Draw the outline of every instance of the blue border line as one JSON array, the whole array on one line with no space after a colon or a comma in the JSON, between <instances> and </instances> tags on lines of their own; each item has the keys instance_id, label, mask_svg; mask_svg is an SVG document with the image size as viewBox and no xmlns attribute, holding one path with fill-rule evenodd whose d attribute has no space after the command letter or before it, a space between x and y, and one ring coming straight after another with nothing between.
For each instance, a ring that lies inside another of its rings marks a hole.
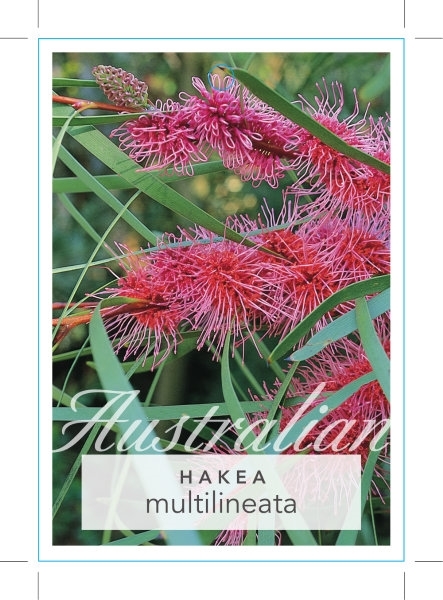
<instances>
[{"instance_id":1,"label":"blue border line","mask_svg":"<svg viewBox=\"0 0 443 600\"><path fill-rule=\"evenodd\" d=\"M43 563L146 563L241 563L339 563L405 563L404 559L389 559L391 560L365 559L358 560L352 559L320 559L316 560L302 559L221 559L142 559L105 559L101 560L97 559L92 560L84 559L40 559L39 557L38 562ZM78 546L78 548L102 548L106 546ZM128 548L133 548L138 546L124 546ZM183 546L184 550L190 546ZM303 546L293 546L299 548L303 548ZM327 546L333 548L337 546ZM173 548L179 548L178 545ZM209 549L214 546L208 546Z\"/></svg>"},{"instance_id":2,"label":"blue border line","mask_svg":"<svg viewBox=\"0 0 443 600\"><path fill-rule=\"evenodd\" d=\"M38 40L37 57L37 153L37 543L38 549L37 556L37 560L40 561L40 467L40 438L41 424L40 420L41 378L40 339L40 318L41 298L40 277L41 273L40 268L40 252L41 248L40 243L40 188L41 184L40 171L41 166L40 155L40 113L41 115L40 105L40 40Z\"/></svg>"},{"instance_id":3,"label":"blue border line","mask_svg":"<svg viewBox=\"0 0 443 600\"><path fill-rule=\"evenodd\" d=\"M37 356L38 413L37 418L37 540L37 562L42 563L404 563L406 559L406 444L405 436L406 428L406 383L405 379L406 359L405 347L406 343L406 249L405 233L406 229L406 117L406 39L402 37L388 37L384 38L370 37L341 38L337 37L324 38L262 37L241 38L217 37L204 37L200 38L188 37L148 37L123 38L107 37L102 38L88 37L39 37L37 55L37 146L37 185L38 189L37 212ZM403 466L402 470L403 482L403 519L402 558L396 559L258 559L123 559L84 560L80 559L41 559L40 554L40 398L41 381L40 372L41 364L39 351L40 333L40 189L40 57L40 42L58 40L73 41L180 41L303 41L401 41L402 45L403 139L402 162L403 205L402 224L403 229L402 252L402 312L403 341L402 362L403 410Z\"/></svg>"},{"instance_id":4,"label":"blue border line","mask_svg":"<svg viewBox=\"0 0 443 600\"><path fill-rule=\"evenodd\" d=\"M111 37L103 37L99 38L93 37L39 37L37 42L49 40L64 40L68 41L73 40L89 41L93 40L98 42L103 41L158 41L162 40L169 41L235 41L307 41L313 40L318 41L366 41L370 40L375 41L405 41L405 37L386 37L382 38L376 37L351 37L347 38L335 37L322 38L314 37L253 37L246 38L240 37L203 37L199 38L191 37Z\"/></svg>"},{"instance_id":5,"label":"blue border line","mask_svg":"<svg viewBox=\"0 0 443 600\"><path fill-rule=\"evenodd\" d=\"M403 321L402 325L403 333L402 371L403 399L403 495L403 561L406 561L406 374L406 276L406 176L406 48L405 39L403 39L403 138L402 163L403 175L402 179L403 193L403 203L402 207L403 211L403 245L402 252L403 260L402 281L403 285L402 292L402 299Z\"/></svg>"}]
</instances>

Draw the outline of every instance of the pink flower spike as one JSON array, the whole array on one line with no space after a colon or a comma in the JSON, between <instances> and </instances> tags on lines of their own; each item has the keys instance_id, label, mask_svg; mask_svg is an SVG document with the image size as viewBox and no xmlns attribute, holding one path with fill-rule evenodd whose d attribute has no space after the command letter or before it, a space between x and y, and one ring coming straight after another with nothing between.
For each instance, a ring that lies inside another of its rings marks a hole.
<instances>
[{"instance_id":1,"label":"pink flower spike","mask_svg":"<svg viewBox=\"0 0 443 600\"><path fill-rule=\"evenodd\" d=\"M272 308L268 310L270 325L267 334L284 336L301 320L305 317L324 300L338 289L342 278L342 272L337 267L337 263L325 254L318 254L310 247L308 238L298 231L294 232L289 228L268 232L256 237L263 246L281 255L283 259L267 257L267 261L272 265L270 278L275 290L273 294ZM323 321L318 324L319 328Z\"/></svg>"},{"instance_id":2,"label":"pink flower spike","mask_svg":"<svg viewBox=\"0 0 443 600\"><path fill-rule=\"evenodd\" d=\"M236 80L227 77L221 82L217 75L212 75L212 88L208 91L199 78L193 77L193 85L200 94L202 98L182 94L185 104L194 114L195 130L201 143L205 143L218 152L225 166L240 175L243 180L252 181L254 186L258 186L262 181L266 181L271 187L276 187L287 169L285 158L292 155L285 150L287 145L296 143L299 128L290 121L254 96Z\"/></svg>"},{"instance_id":3,"label":"pink flower spike","mask_svg":"<svg viewBox=\"0 0 443 600\"><path fill-rule=\"evenodd\" d=\"M343 282L351 283L369 278L375 275L388 274L390 270L390 224L389 215L382 213L375 215L373 219L369 220L359 213L352 213L347 219L326 216L318 222L312 221L302 226L302 230L309 239L310 247L318 254L327 255L343 273Z\"/></svg>"},{"instance_id":4,"label":"pink flower spike","mask_svg":"<svg viewBox=\"0 0 443 600\"><path fill-rule=\"evenodd\" d=\"M371 442L382 429L389 424L390 405L379 383L375 380L362 386L344 402L336 408L329 411L294 445L286 449L285 453L333 454L342 455L356 454L361 456L363 470L366 464L371 448ZM329 396L354 380L372 371L372 367L360 345L348 339L344 339L327 347L299 368L297 377L293 378L285 398L308 398L321 381L326 384L321 393L316 399L311 408L321 405L327 406ZM387 354L389 355L389 322L386 316L378 318L377 325L378 333ZM280 427L282 431L300 408L300 403L290 407L284 408ZM276 381L274 390L269 391L267 399L272 400L280 386L280 382ZM386 447L382 452L380 462L387 462L390 456ZM383 478L383 469L381 465L375 472L375 477ZM373 492L380 494L375 481L373 481Z\"/></svg>"},{"instance_id":5,"label":"pink flower spike","mask_svg":"<svg viewBox=\"0 0 443 600\"><path fill-rule=\"evenodd\" d=\"M140 81L133 75L120 68L116 68L111 66L98 65L92 69L92 73L103 92L110 101L119 106L144 109L152 103L148 98L148 87L146 83Z\"/></svg>"},{"instance_id":6,"label":"pink flower spike","mask_svg":"<svg viewBox=\"0 0 443 600\"><path fill-rule=\"evenodd\" d=\"M126 122L112 132L111 136L118 137L120 141L120 148L129 151L129 156L137 162L143 164L142 171L161 170L172 166L178 173L188 175L194 174L192 164L207 161L207 156L198 140L192 121L192 115L181 104L169 100L163 104L158 102L156 108L147 112L136 120Z\"/></svg>"},{"instance_id":7,"label":"pink flower spike","mask_svg":"<svg viewBox=\"0 0 443 600\"><path fill-rule=\"evenodd\" d=\"M143 365L151 352L154 358L152 368L167 358L170 353L175 351L180 340L179 325L185 316L180 305L170 300L167 287L152 276L152 260L148 255L144 254L137 255L133 254L121 261L121 266L125 271L125 275L118 279L118 288L107 288L103 293L110 297L128 297L143 300L146 305L135 312L120 314L105 319L105 325L110 338L114 343L116 351L123 350L125 360L131 357L137 358L143 358Z\"/></svg>"},{"instance_id":8,"label":"pink flower spike","mask_svg":"<svg viewBox=\"0 0 443 600\"><path fill-rule=\"evenodd\" d=\"M352 159L329 147L307 131L300 134L298 145L288 147L296 156L290 163L299 175L299 180L285 191L285 197L293 197L296 203L301 196L316 196L314 208L319 211L325 210L347 212L351 211L362 212L369 217L382 211L389 211L390 191L390 179L389 175ZM331 83L332 100L324 80L324 91L318 86L320 97L316 98L317 108L311 105L301 97L301 107L317 121L350 145L388 163L390 146L386 123L381 119L377 122L365 115L358 120L359 108L354 90L355 102L353 114L341 121L339 117L344 105L343 87L338 83Z\"/></svg>"},{"instance_id":9,"label":"pink flower spike","mask_svg":"<svg viewBox=\"0 0 443 600\"><path fill-rule=\"evenodd\" d=\"M207 343L212 344L215 358L219 357L227 335L231 333L234 345L242 344L267 321L267 314L271 307L269 297L272 293L270 266L264 254L255 249L226 240L216 241L212 233L201 228L196 228L192 233L184 232L180 241L190 241L191 245L187 247L166 248L158 253L153 271L155 278L165 283L170 291L174 303L181 304L186 311L186 320L190 329L201 332L197 345L199 350Z\"/></svg>"}]
</instances>

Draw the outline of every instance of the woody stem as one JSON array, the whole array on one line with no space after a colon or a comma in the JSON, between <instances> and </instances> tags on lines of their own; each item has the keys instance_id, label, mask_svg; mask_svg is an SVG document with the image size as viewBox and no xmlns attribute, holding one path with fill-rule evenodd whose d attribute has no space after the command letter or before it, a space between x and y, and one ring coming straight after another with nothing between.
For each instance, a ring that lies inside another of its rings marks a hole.
<instances>
[{"instance_id":1,"label":"woody stem","mask_svg":"<svg viewBox=\"0 0 443 600\"><path fill-rule=\"evenodd\" d=\"M140 108L129 107L123 106L118 106L110 104L99 102L84 100L82 99L69 97L56 95L54 94L52 97L53 102L65 104L69 105L76 109L82 108L83 110L88 109L96 109L109 111L123 113L121 112L132 113L136 113L140 112Z\"/></svg>"}]
</instances>

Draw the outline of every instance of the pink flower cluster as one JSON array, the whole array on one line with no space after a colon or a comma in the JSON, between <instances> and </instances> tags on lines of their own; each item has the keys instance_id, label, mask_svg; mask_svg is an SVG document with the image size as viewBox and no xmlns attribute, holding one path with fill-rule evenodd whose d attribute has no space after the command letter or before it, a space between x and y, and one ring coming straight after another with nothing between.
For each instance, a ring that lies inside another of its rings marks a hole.
<instances>
[{"instance_id":1,"label":"pink flower cluster","mask_svg":"<svg viewBox=\"0 0 443 600\"><path fill-rule=\"evenodd\" d=\"M126 359L154 357L153 367L175 351L185 332L197 332L197 349L208 348L218 359L229 334L234 349L258 335L283 337L333 293L353 283L390 272L390 175L339 153L262 102L231 78L213 78L209 91L198 77L192 80L198 95L181 94L180 100L160 103L135 120L129 120L113 132L124 150L147 171L172 167L179 173L193 175L193 164L207 160L217 151L226 167L257 186L264 181L275 188L288 171L296 172L296 181L283 190L283 205L278 215L265 204L256 219L238 215L227 218L226 225L252 242L254 246L231 242L197 226L190 231L180 230L178 235L166 234L156 247L136 254L128 253L121 261L124 272L115 286L103 291L109 297L123 296L139 299L146 303L141 309L104 318L110 337ZM314 106L299 98L301 109L349 144L389 164L389 118L360 117L356 95L354 113L341 120L344 103L342 86L334 82L329 89L324 80ZM336 442L334 423L354 423L357 429L342 435L334 452L348 453L357 436L363 439L354 452L361 455L363 467L369 455L369 439L362 436L369 420L380 428L389 415L389 403L377 381L364 385L311 429L304 440L311 453L325 452L314 445L320 436L326 448ZM285 397L308 397L320 381L327 383L317 403L324 402L329 394L373 370L355 334L353 341L346 339L327 347L301 366ZM387 313L377 320L377 330L385 351L389 355L389 319ZM241 544L244 532L222 532L216 543ZM292 419L296 406L282 408L281 430ZM347 306L323 317L316 327L322 328ZM266 399L273 399L281 386L278 380Z\"/></svg>"},{"instance_id":2,"label":"pink flower cluster","mask_svg":"<svg viewBox=\"0 0 443 600\"><path fill-rule=\"evenodd\" d=\"M126 274L118 280L118 287L105 290L109 296L122 295L144 300L147 306L138 312L122 313L108 319L108 330L125 357L154 354L154 364L176 349L184 331L199 331L197 347L211 346L217 358L229 332L234 345L242 344L256 332L272 336L283 336L331 294L351 283L389 272L389 176L339 153L258 99L231 77L213 76L209 91L196 76L192 81L198 95L181 94L180 102L168 100L153 107L136 119L127 121L113 133L130 156L148 170L171 168L191 176L194 164L206 160L217 151L226 167L257 184L264 181L275 188L288 169L296 171L297 181L283 190L283 208L277 216L265 206L256 221L244 216L229 217L226 224L254 242L255 248L216 238L212 233L201 228L165 236L157 248L131 256L121 262ZM344 104L342 86L334 82L330 91L324 81L315 108L300 98L301 108L349 144L385 161L389 160L389 138L386 119L360 118L357 99L354 111L349 117L339 120ZM117 95L120 82L124 97L130 84L133 95L148 93L143 85L111 69L108 84L105 76L110 67L96 67L95 73L104 92L117 101L125 101ZM299 198L308 194L311 201L301 203ZM327 314L318 328L331 319Z\"/></svg>"},{"instance_id":3,"label":"pink flower cluster","mask_svg":"<svg viewBox=\"0 0 443 600\"><path fill-rule=\"evenodd\" d=\"M218 357L229 332L235 345L242 344L256 332L271 336L283 336L331 294L351 283L389 272L389 223L382 212L377 221L369 222L362 217L353 216L351 221L324 217L297 225L297 209L286 203L278 217L265 206L257 221L244 217L230 217L226 223L256 244L252 247L215 237L210 231L197 227L192 231L182 231L180 236L166 235L159 246L148 251L130 255L121 262L126 274L118 279L118 287L109 288L104 292L110 296L123 296L145 300L146 306L137 311L110 317L107 323L109 333L117 342L117 348L125 348L124 357L153 354L165 359L170 351L175 351L184 331L199 331L198 350L208 344ZM331 318L326 315L319 327Z\"/></svg>"},{"instance_id":4,"label":"pink flower cluster","mask_svg":"<svg viewBox=\"0 0 443 600\"><path fill-rule=\"evenodd\" d=\"M332 209L357 210L370 216L387 208L389 201L389 176L376 169L344 156L258 99L231 77L222 80L213 74L211 87L208 91L200 78L193 77L193 85L199 95L181 94L181 102L170 100L160 103L135 120L127 121L111 134L119 138L121 148L129 151L129 156L142 165L142 170L156 170L171 167L181 174L193 175L193 164L206 161L217 151L224 165L255 185L265 181L272 187L276 187L287 171L295 171L298 180L283 192L296 201L302 196L316 196L316 209ZM356 98L353 114L340 121L344 103L343 87L338 83L332 83L332 99L325 80L314 108L303 99L299 101L301 108L321 124L349 144L389 164L389 117L376 120L371 117L358 118L359 108Z\"/></svg>"},{"instance_id":5,"label":"pink flower cluster","mask_svg":"<svg viewBox=\"0 0 443 600\"><path fill-rule=\"evenodd\" d=\"M285 196L297 201L301 196L308 195L315 200L315 210L343 211L363 213L370 218L382 211L389 210L390 192L390 178L388 174L347 157L323 143L306 130L300 130L298 139L292 148L297 157L290 165L298 174L298 181L284 192ZM331 85L332 98L330 98L327 83L323 81L324 90L317 85L320 96L316 98L316 107L311 106L302 97L300 103L302 108L317 121L335 134L348 144L388 164L390 160L389 116L379 118L376 122L372 116L359 118L359 104L354 90L355 99L354 112L348 117L340 121L340 117L344 104L343 86L336 82Z\"/></svg>"},{"instance_id":6,"label":"pink flower cluster","mask_svg":"<svg viewBox=\"0 0 443 600\"><path fill-rule=\"evenodd\" d=\"M251 180L256 184L266 181L274 188L287 169L284 159L287 153L284 148L297 139L298 127L270 107L253 96L235 80L228 77L222 81L214 74L212 87L209 92L199 78L193 77L193 85L201 96L181 94L181 102L170 100L163 102L157 101L156 106L137 119L126 122L111 134L119 138L121 148L129 151L129 156L143 165L143 170L163 169L171 166L179 173L193 174L193 164L207 161L214 151L218 152L225 166L241 175L244 180Z\"/></svg>"},{"instance_id":7,"label":"pink flower cluster","mask_svg":"<svg viewBox=\"0 0 443 600\"><path fill-rule=\"evenodd\" d=\"M336 408L327 412L320 422L310 429L304 438L300 449L317 454L322 453L359 454L364 468L369 455L371 441L389 419L390 411L389 402L377 380L363 385L345 401ZM358 378L372 372L372 367L360 344L346 337L338 342L330 345L300 367L297 376L292 379L286 398L308 397L320 381L326 384L312 406L327 405L330 394L341 389ZM384 316L377 320L378 333L386 354L390 355L389 332L389 320ZM299 407L293 406L282 409L281 427L283 430ZM274 390L268 396L273 398L281 383L276 381Z\"/></svg>"}]
</instances>

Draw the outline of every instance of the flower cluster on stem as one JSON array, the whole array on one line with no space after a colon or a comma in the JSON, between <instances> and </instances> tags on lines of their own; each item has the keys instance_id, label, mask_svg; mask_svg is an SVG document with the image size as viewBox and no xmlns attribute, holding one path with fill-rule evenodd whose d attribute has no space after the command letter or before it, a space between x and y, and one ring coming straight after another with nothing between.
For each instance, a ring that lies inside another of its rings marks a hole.
<instances>
[{"instance_id":1,"label":"flower cluster on stem","mask_svg":"<svg viewBox=\"0 0 443 600\"><path fill-rule=\"evenodd\" d=\"M252 247L219 238L204 228L196 227L177 236L170 234L164 237L157 247L134 255L121 262L125 272L118 280L117 287L109 287L103 292L110 297L120 296L146 300L146 307L136 312L105 318L110 335L118 341L118 348L126 348L124 357L153 354L164 360L180 341L180 331L199 331L197 347L211 346L217 358L229 332L235 345L243 345L256 331L268 336L283 336L331 294L351 283L389 272L389 247L386 222L382 219L370 224L356 217L348 224L339 219L328 220L324 217L297 226L297 210L284 204L281 213L277 216L265 206L257 221L244 216L228 218L227 224L256 244ZM332 317L327 314L316 326L323 327ZM150 349L151 337L156 342Z\"/></svg>"},{"instance_id":2,"label":"flower cluster on stem","mask_svg":"<svg viewBox=\"0 0 443 600\"><path fill-rule=\"evenodd\" d=\"M126 109L140 108L144 114L126 121L111 133L143 171L160 171L170 167L181 175L193 176L194 166L218 154L225 167L256 186L264 182L276 189L288 172L295 176L283 189L281 210L275 211L264 202L256 219L237 214L226 219L226 226L240 234L248 243L235 243L199 226L162 235L157 245L133 254L121 244L121 275L97 297L132 299L135 304L102 311L109 337L125 359L153 359L152 369L176 351L186 332L195 332L197 350L205 348L218 360L229 337L233 351L258 335L281 339L331 295L354 283L390 273L390 175L342 154L253 95L233 77L211 76L209 90L200 78L193 77L194 94L181 93L178 100L150 103L146 84L118 68L98 66L93 70L98 83L109 100ZM301 451L315 454L331 452L361 454L363 469L370 453L370 436L365 436L368 422L373 425L372 433L381 429L389 417L389 404L377 380L363 385L313 427L305 437ZM390 159L389 117L362 116L354 89L354 110L344 118L344 92L341 83L322 81L313 105L300 96L297 102L302 110L349 145L388 164ZM287 402L281 409L281 431L292 418L298 406L291 406L291 399L307 397L321 380L326 385L316 404L327 403L328 396L373 369L356 334L329 345L299 367L286 395ZM375 324L384 351L389 355L389 315L384 313ZM319 330L351 306L347 303L323 315L312 328ZM222 532L215 543L231 545L243 543L243 531ZM352 423L355 427L337 436L336 423ZM277 380L265 399L273 401L282 383ZM76 324L76 320L61 322L61 332ZM382 495L373 481L373 492ZM374 474L384 477L381 468ZM89 317L81 315L82 324Z\"/></svg>"}]
</instances>

